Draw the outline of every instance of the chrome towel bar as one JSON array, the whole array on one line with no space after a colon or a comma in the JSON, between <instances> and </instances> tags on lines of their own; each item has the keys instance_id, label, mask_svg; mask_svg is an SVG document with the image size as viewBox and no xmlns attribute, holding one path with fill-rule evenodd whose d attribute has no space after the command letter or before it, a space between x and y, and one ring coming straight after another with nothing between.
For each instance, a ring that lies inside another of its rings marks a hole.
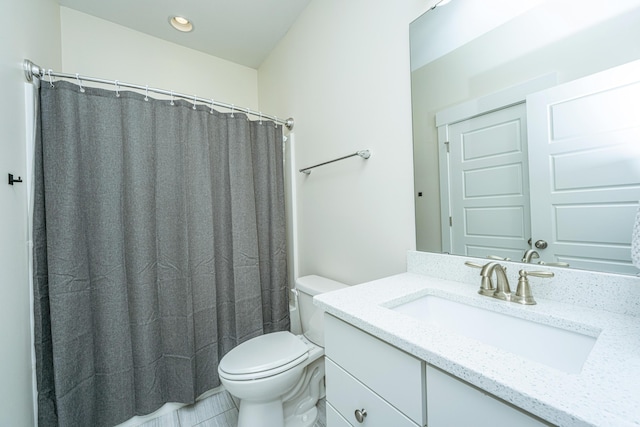
<instances>
[{"instance_id":1,"label":"chrome towel bar","mask_svg":"<svg viewBox=\"0 0 640 427\"><path fill-rule=\"evenodd\" d=\"M304 168L299 170L299 172L309 175L311 173L311 169L328 164L356 156L360 156L361 158L366 159L370 158L371 154L369 150L361 150L349 155L348 155L328 161L311 166Z\"/></svg>"}]
</instances>

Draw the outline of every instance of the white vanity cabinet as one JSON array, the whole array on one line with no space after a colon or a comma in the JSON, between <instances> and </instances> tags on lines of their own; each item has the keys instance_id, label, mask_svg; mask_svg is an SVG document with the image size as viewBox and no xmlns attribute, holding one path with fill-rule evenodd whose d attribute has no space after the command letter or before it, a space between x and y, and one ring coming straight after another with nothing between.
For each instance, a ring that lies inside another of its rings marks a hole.
<instances>
[{"instance_id":1,"label":"white vanity cabinet","mask_svg":"<svg viewBox=\"0 0 640 427\"><path fill-rule=\"evenodd\" d=\"M358 426L377 427L421 427L426 425L426 403L424 396L426 363L330 315L325 314L325 331L327 415L328 427Z\"/></svg>"},{"instance_id":2,"label":"white vanity cabinet","mask_svg":"<svg viewBox=\"0 0 640 427\"><path fill-rule=\"evenodd\" d=\"M553 425L537 418L397 348L333 316L325 314L325 329L327 416L327 427L365 426L370 427L451 427L463 426L486 427L536 427Z\"/></svg>"},{"instance_id":3,"label":"white vanity cabinet","mask_svg":"<svg viewBox=\"0 0 640 427\"><path fill-rule=\"evenodd\" d=\"M467 426L482 427L530 427L553 426L513 406L508 404L485 392L464 382L457 378L431 365L427 365L427 389L428 427L437 427Z\"/></svg>"}]
</instances>

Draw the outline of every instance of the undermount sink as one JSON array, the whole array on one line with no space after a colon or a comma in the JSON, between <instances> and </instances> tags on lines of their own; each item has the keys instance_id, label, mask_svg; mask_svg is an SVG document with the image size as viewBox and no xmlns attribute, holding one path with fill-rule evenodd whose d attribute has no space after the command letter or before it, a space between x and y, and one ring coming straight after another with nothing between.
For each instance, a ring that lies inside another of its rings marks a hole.
<instances>
[{"instance_id":1,"label":"undermount sink","mask_svg":"<svg viewBox=\"0 0 640 427\"><path fill-rule=\"evenodd\" d=\"M527 320L431 295L428 295L390 309L450 331L546 365L570 374L580 373L584 364L596 341L596 337Z\"/></svg>"}]
</instances>

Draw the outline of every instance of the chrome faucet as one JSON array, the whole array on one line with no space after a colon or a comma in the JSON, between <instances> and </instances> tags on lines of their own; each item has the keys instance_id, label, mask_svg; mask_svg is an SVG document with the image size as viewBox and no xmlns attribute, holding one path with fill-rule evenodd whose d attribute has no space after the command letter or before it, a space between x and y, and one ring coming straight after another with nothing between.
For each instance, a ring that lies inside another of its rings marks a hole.
<instances>
[{"instance_id":1,"label":"chrome faucet","mask_svg":"<svg viewBox=\"0 0 640 427\"><path fill-rule=\"evenodd\" d=\"M539 255L537 251L533 249L529 249L525 251L525 252L522 259L522 262L527 263L531 263L532 258L533 259L538 259Z\"/></svg>"}]
</instances>

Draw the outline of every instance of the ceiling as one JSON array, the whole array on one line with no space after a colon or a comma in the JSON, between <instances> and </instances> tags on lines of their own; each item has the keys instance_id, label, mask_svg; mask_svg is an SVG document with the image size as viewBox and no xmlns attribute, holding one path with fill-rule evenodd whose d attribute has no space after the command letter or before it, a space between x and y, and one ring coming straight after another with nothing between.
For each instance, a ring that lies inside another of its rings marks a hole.
<instances>
[{"instance_id":1,"label":"ceiling","mask_svg":"<svg viewBox=\"0 0 640 427\"><path fill-rule=\"evenodd\" d=\"M57 0L60 5L104 19L146 34L212 55L256 70L286 33L311 0ZM187 17L193 22L194 30L189 33L182 33L169 26L169 18L176 15Z\"/></svg>"}]
</instances>

